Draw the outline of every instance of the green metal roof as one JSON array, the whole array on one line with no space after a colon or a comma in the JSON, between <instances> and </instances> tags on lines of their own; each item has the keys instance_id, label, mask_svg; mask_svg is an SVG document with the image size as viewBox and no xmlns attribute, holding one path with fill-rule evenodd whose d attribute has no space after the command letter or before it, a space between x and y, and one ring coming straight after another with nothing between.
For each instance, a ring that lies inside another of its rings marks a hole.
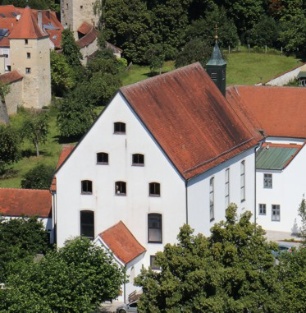
<instances>
[{"instance_id":1,"label":"green metal roof","mask_svg":"<svg viewBox=\"0 0 306 313\"><path fill-rule=\"evenodd\" d=\"M256 154L256 169L277 170L281 170L286 167L288 163L297 152L300 148L273 147L262 147Z\"/></svg>"},{"instance_id":2,"label":"green metal roof","mask_svg":"<svg viewBox=\"0 0 306 313\"><path fill-rule=\"evenodd\" d=\"M227 63L223 58L217 42L216 40L210 60L208 61L206 65L226 65Z\"/></svg>"}]
</instances>

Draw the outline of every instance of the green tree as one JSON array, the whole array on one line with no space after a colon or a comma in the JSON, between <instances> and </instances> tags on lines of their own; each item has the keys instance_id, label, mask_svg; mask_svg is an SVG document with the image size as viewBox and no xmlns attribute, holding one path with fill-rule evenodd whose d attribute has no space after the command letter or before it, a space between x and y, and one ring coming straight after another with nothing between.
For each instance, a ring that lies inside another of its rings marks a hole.
<instances>
[{"instance_id":1,"label":"green tree","mask_svg":"<svg viewBox=\"0 0 306 313\"><path fill-rule=\"evenodd\" d=\"M0 282L4 282L6 277L12 270L14 268L13 264L18 261L29 256L33 257L36 253L44 253L48 250L49 246L47 233L44 228L44 224L35 217L25 217L7 220L1 217L0 218Z\"/></svg>"},{"instance_id":2,"label":"green tree","mask_svg":"<svg viewBox=\"0 0 306 313\"><path fill-rule=\"evenodd\" d=\"M161 74L163 64L165 60L165 55L162 46L159 44L155 44L157 45L151 45L146 52L144 56L150 67L151 73L153 73L157 70L159 70L159 74Z\"/></svg>"},{"instance_id":3,"label":"green tree","mask_svg":"<svg viewBox=\"0 0 306 313\"><path fill-rule=\"evenodd\" d=\"M8 165L18 161L20 157L20 153L19 148L20 138L17 131L11 126L8 126L0 125L0 173L3 173L5 171L5 167Z\"/></svg>"},{"instance_id":4,"label":"green tree","mask_svg":"<svg viewBox=\"0 0 306 313\"><path fill-rule=\"evenodd\" d=\"M105 22L105 39L109 40L112 43L124 50L124 56L130 61L137 63L144 63L144 54L149 44L154 42L155 35L151 28L152 25L151 20L151 16L147 8L145 1L139 0L114 0L112 1L106 1L105 6L105 12L104 16Z\"/></svg>"},{"instance_id":5,"label":"green tree","mask_svg":"<svg viewBox=\"0 0 306 313\"><path fill-rule=\"evenodd\" d=\"M306 242L306 202L304 198L303 198L298 209L299 216L301 217L301 223L300 234L304 241Z\"/></svg>"},{"instance_id":6,"label":"green tree","mask_svg":"<svg viewBox=\"0 0 306 313\"><path fill-rule=\"evenodd\" d=\"M81 65L82 53L81 55L80 50L75 41L73 34L71 30L67 28L63 30L62 35L62 44L61 42L62 48L62 52L65 57L68 64L73 67L80 67Z\"/></svg>"},{"instance_id":7,"label":"green tree","mask_svg":"<svg viewBox=\"0 0 306 313\"><path fill-rule=\"evenodd\" d=\"M139 309L145 312L216 312L220 313L268 312L278 312L279 288L276 269L271 251L274 246L267 243L262 229L251 222L251 212L246 212L237 221L236 206L232 205L226 210L226 220L216 224L211 228L211 237L205 237L200 234L194 236L192 230L187 224L182 227L178 236L178 243L173 245L167 244L162 252L157 253L156 262L161 268L160 272L149 269L143 269L141 273L136 279L136 283L143 287L143 294L140 300Z\"/></svg>"},{"instance_id":8,"label":"green tree","mask_svg":"<svg viewBox=\"0 0 306 313\"><path fill-rule=\"evenodd\" d=\"M51 51L50 55L51 67L51 78L52 92L57 96L63 96L64 94L75 86L75 81L74 72L73 70L67 62L65 56L54 51Z\"/></svg>"},{"instance_id":9,"label":"green tree","mask_svg":"<svg viewBox=\"0 0 306 313\"><path fill-rule=\"evenodd\" d=\"M44 111L31 109L27 111L25 109L24 114L25 118L23 123L22 128L23 137L27 139L32 142L35 148L36 152L36 156L38 157L40 153L39 150L39 146L41 143L45 143L48 134L49 128L49 117L48 113Z\"/></svg>"},{"instance_id":10,"label":"green tree","mask_svg":"<svg viewBox=\"0 0 306 313\"><path fill-rule=\"evenodd\" d=\"M187 43L181 52L179 52L176 58L175 62L175 66L176 68L184 66L195 62L200 62L204 68L211 55L212 51L212 47L209 42L202 41L201 39L197 38L196 38Z\"/></svg>"},{"instance_id":11,"label":"green tree","mask_svg":"<svg viewBox=\"0 0 306 313\"><path fill-rule=\"evenodd\" d=\"M57 117L57 123L61 136L66 137L74 138L78 138L85 134L93 122L96 116L94 112L94 108L93 104L88 97L87 90L87 84L84 84L79 86L81 88L76 88L72 91L64 98L60 100L57 105L58 112Z\"/></svg>"},{"instance_id":12,"label":"green tree","mask_svg":"<svg viewBox=\"0 0 306 313\"><path fill-rule=\"evenodd\" d=\"M0 292L0 312L21 312L25 313L36 312L88 313L92 312L104 301L113 299L117 297L119 293L120 287L124 280L123 270L118 267L114 262L111 256L107 254L99 247L95 246L92 242L85 238L77 238L66 243L65 246L57 251L53 251L49 253L39 262L35 263L19 264L19 271L11 275L8 279L6 284L8 288L3 290L2 297ZM37 299L37 306L35 306L33 299Z\"/></svg>"},{"instance_id":13,"label":"green tree","mask_svg":"<svg viewBox=\"0 0 306 313\"><path fill-rule=\"evenodd\" d=\"M21 187L25 189L49 189L51 184L55 169L51 166L50 166L43 164L38 164L24 175L22 180L21 183Z\"/></svg>"}]
</instances>

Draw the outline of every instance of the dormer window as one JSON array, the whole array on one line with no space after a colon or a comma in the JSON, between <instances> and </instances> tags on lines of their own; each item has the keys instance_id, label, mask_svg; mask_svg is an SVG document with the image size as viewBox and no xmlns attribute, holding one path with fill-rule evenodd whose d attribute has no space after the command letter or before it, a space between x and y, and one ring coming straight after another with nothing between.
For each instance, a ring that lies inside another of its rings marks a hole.
<instances>
[{"instance_id":1,"label":"dormer window","mask_svg":"<svg viewBox=\"0 0 306 313\"><path fill-rule=\"evenodd\" d=\"M122 122L115 122L114 125L114 133L117 134L125 134L126 132L126 124Z\"/></svg>"}]
</instances>

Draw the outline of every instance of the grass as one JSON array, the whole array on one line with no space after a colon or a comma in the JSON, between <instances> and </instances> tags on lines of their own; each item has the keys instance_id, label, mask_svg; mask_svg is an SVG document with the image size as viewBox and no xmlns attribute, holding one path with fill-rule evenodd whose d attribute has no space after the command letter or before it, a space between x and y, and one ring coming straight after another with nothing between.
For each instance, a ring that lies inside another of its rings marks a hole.
<instances>
[{"instance_id":1,"label":"grass","mask_svg":"<svg viewBox=\"0 0 306 313\"><path fill-rule=\"evenodd\" d=\"M226 55L227 63L227 85L238 84L251 85L260 82L266 82L274 77L300 65L300 61L292 57L286 57L281 55L250 53L246 51L234 52ZM40 156L36 158L34 146L28 142L24 142L21 147L23 158L18 162L12 165L11 169L14 175L5 179L0 179L0 187L11 188L19 188L21 183L22 176L36 165L42 162L55 168L57 163L61 148L59 140L59 133L56 124L56 114L51 106L50 113L50 125L48 138L46 143L40 145ZM122 76L123 85L131 84L145 79L152 76L150 69L144 66L132 65ZM17 114L11 118L11 123L18 128L22 122L22 115ZM164 64L162 71L164 73L174 69L174 62L169 61ZM96 110L100 111L101 107Z\"/></svg>"}]
</instances>

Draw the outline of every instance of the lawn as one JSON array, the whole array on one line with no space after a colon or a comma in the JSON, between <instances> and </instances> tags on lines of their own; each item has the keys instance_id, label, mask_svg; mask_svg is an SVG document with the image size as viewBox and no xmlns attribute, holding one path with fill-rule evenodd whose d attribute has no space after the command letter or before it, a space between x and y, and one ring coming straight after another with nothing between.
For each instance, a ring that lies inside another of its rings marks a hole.
<instances>
[{"instance_id":1,"label":"lawn","mask_svg":"<svg viewBox=\"0 0 306 313\"><path fill-rule=\"evenodd\" d=\"M250 85L260 82L265 82L301 64L301 62L295 58L278 55L251 53L245 52L235 52L225 55L227 62L227 85L238 84L246 84ZM4 179L0 179L0 187L20 188L21 178L25 173L41 162L55 167L61 150L61 145L59 142L59 137L58 130L56 126L56 116L54 110L51 108L50 129L47 142L40 146L41 155L36 158L34 146L27 142L23 143L21 149L24 157L18 162L12 166L12 170L17 174L13 177L9 177ZM131 65L122 76L123 85L131 84L152 76L149 67L135 65ZM164 73L174 69L174 62L169 61L164 64L162 71ZM16 126L21 125L21 116L17 115L11 118L11 123Z\"/></svg>"}]
</instances>

